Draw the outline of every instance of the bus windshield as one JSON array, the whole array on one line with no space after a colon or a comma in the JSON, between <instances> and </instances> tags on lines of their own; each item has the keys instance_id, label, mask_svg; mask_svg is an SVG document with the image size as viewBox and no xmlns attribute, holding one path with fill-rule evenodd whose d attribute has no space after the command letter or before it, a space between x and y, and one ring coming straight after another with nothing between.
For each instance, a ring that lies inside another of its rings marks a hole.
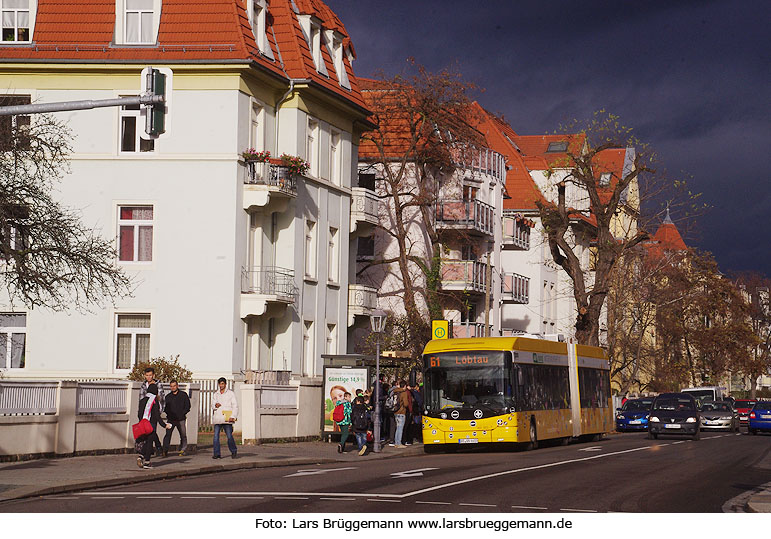
<instances>
[{"instance_id":1,"label":"bus windshield","mask_svg":"<svg viewBox=\"0 0 771 539\"><path fill-rule=\"evenodd\" d=\"M454 352L426 355L424 359L427 366L425 384L425 405L428 410L436 412L446 408L486 408L490 410L500 410L511 405L510 393L506 387L508 378L504 360L506 352L474 351L476 352Z\"/></svg>"}]
</instances>

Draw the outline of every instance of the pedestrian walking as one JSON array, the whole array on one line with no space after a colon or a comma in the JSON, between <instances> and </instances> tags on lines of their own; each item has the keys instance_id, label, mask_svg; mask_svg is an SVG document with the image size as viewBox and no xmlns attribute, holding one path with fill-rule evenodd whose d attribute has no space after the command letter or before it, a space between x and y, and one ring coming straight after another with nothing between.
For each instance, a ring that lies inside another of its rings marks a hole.
<instances>
[{"instance_id":1,"label":"pedestrian walking","mask_svg":"<svg viewBox=\"0 0 771 539\"><path fill-rule=\"evenodd\" d=\"M367 450L367 433L370 423L370 413L363 397L359 396L354 399L351 412L351 424L356 440L359 456L363 456Z\"/></svg>"},{"instance_id":2,"label":"pedestrian walking","mask_svg":"<svg viewBox=\"0 0 771 539\"><path fill-rule=\"evenodd\" d=\"M167 430L171 428L170 424L165 423L161 417L161 411L157 396L158 388L157 384L149 384L146 391L146 395L140 400L138 410L138 420L146 419L152 424L153 431L138 440L142 452L141 456L137 457L137 463L140 468L147 469L151 468L151 459L155 442L160 446L160 442L155 430L159 424Z\"/></svg>"},{"instance_id":3,"label":"pedestrian walking","mask_svg":"<svg viewBox=\"0 0 771 539\"><path fill-rule=\"evenodd\" d=\"M213 454L213 459L220 459L220 431L223 429L227 437L227 444L233 459L237 459L237 447L233 435L233 424L236 420L238 415L238 406L234 391L227 389L227 383L226 378L222 377L218 379L218 390L214 393L212 423L214 427Z\"/></svg>"},{"instance_id":4,"label":"pedestrian walking","mask_svg":"<svg viewBox=\"0 0 771 539\"><path fill-rule=\"evenodd\" d=\"M163 457L167 456L173 431L176 427L180 437L179 455L183 456L187 448L186 423L186 415L190 410L191 406L189 397L186 392L180 390L177 380L170 381L170 392L166 398L166 412L167 420L170 424L172 428L168 429L164 437L163 444Z\"/></svg>"},{"instance_id":5,"label":"pedestrian walking","mask_svg":"<svg viewBox=\"0 0 771 539\"><path fill-rule=\"evenodd\" d=\"M349 392L345 392L341 400L338 400L333 411L333 418L336 424L339 426L341 434L340 438L340 442L338 446L338 453L345 453L345 444L349 435L349 431L351 423L351 395Z\"/></svg>"},{"instance_id":6,"label":"pedestrian walking","mask_svg":"<svg viewBox=\"0 0 771 539\"><path fill-rule=\"evenodd\" d=\"M146 397L148 388L150 384L155 384L158 391L156 399L162 412L164 411L165 401L165 395L161 384L155 377L155 369L151 366L144 369L144 374L145 380L141 383L139 396L140 400L144 399ZM162 456L162 446L157 436L154 438L159 441L155 447L156 456Z\"/></svg>"}]
</instances>

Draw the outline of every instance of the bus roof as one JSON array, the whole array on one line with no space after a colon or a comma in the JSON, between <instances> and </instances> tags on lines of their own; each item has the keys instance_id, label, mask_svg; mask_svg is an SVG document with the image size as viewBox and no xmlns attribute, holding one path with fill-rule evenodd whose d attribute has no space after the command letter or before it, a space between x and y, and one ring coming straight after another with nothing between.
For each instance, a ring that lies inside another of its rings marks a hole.
<instances>
[{"instance_id":1,"label":"bus roof","mask_svg":"<svg viewBox=\"0 0 771 539\"><path fill-rule=\"evenodd\" d=\"M491 337L487 338L459 338L435 340L428 341L423 354L458 351L488 350L507 351L521 351L567 355L567 343L521 337ZM605 351L601 348L583 345L577 345L577 352L579 356L603 359L607 358Z\"/></svg>"}]
</instances>

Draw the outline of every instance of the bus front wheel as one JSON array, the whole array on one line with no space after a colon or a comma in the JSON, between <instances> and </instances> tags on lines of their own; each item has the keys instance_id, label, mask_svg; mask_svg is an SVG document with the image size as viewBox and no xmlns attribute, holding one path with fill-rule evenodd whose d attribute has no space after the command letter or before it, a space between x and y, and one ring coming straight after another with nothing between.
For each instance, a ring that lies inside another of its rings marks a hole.
<instances>
[{"instance_id":1,"label":"bus front wheel","mask_svg":"<svg viewBox=\"0 0 771 539\"><path fill-rule=\"evenodd\" d=\"M530 440L526 448L529 450L537 449L538 447L537 432L535 422L531 420L530 424L529 435Z\"/></svg>"}]
</instances>

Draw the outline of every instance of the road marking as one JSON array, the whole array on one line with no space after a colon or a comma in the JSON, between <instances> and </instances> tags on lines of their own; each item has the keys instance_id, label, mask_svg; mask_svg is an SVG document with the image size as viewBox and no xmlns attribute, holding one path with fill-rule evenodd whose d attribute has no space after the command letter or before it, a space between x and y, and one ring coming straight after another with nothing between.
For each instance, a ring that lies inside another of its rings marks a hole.
<instances>
[{"instance_id":1,"label":"road marking","mask_svg":"<svg viewBox=\"0 0 771 539\"><path fill-rule=\"evenodd\" d=\"M423 476L422 472L427 471L435 470L439 468L420 468L422 469L410 470L408 471L391 473L390 475L394 478L401 478L416 477Z\"/></svg>"},{"instance_id":2,"label":"road marking","mask_svg":"<svg viewBox=\"0 0 771 539\"><path fill-rule=\"evenodd\" d=\"M170 499L173 497L171 496L139 496L138 499ZM97 499L97 498L92 496L92 499Z\"/></svg>"},{"instance_id":3,"label":"road marking","mask_svg":"<svg viewBox=\"0 0 771 539\"><path fill-rule=\"evenodd\" d=\"M588 447L577 450L579 451L583 451L588 452L599 451L603 450L601 446L591 446L593 447Z\"/></svg>"},{"instance_id":4,"label":"road marking","mask_svg":"<svg viewBox=\"0 0 771 539\"><path fill-rule=\"evenodd\" d=\"M359 498L372 497L376 497L396 499L401 499L406 495L396 494L364 493L341 493L339 494L327 492L303 492L249 491L180 491L147 492L139 491L122 491L119 493L128 496L138 496L159 494L173 496L188 496L192 495L213 497L220 496L240 496L244 495L253 496L267 496L271 497L282 496L315 496L335 497L336 500L342 497L355 497ZM75 494L78 496L94 496L103 497L114 495L114 492L92 492Z\"/></svg>"},{"instance_id":5,"label":"road marking","mask_svg":"<svg viewBox=\"0 0 771 539\"><path fill-rule=\"evenodd\" d=\"M681 444L685 442L685 440L679 440L681 441L672 442L672 446L673 445Z\"/></svg>"},{"instance_id":6,"label":"road marking","mask_svg":"<svg viewBox=\"0 0 771 539\"><path fill-rule=\"evenodd\" d=\"M368 499L365 501L376 502L380 502L397 503L401 503L401 500L385 499Z\"/></svg>"},{"instance_id":7,"label":"road marking","mask_svg":"<svg viewBox=\"0 0 771 539\"><path fill-rule=\"evenodd\" d=\"M457 505L462 506L482 507L497 507L497 505L487 504L467 503L460 503Z\"/></svg>"},{"instance_id":8,"label":"road marking","mask_svg":"<svg viewBox=\"0 0 771 539\"><path fill-rule=\"evenodd\" d=\"M573 512L596 513L598 512L595 510L577 509L573 509L563 508L565 509L560 509L560 511Z\"/></svg>"},{"instance_id":9,"label":"road marking","mask_svg":"<svg viewBox=\"0 0 771 539\"><path fill-rule=\"evenodd\" d=\"M308 470L299 470L295 473L288 475L283 476L285 477L297 477L311 475L319 475L336 471L353 470L357 469L357 467L343 467L341 468L328 469Z\"/></svg>"},{"instance_id":10,"label":"road marking","mask_svg":"<svg viewBox=\"0 0 771 539\"><path fill-rule=\"evenodd\" d=\"M91 499L123 499L126 497L120 496L102 497L100 497L92 496ZM170 498L172 497L167 497Z\"/></svg>"},{"instance_id":11,"label":"road marking","mask_svg":"<svg viewBox=\"0 0 771 539\"><path fill-rule=\"evenodd\" d=\"M416 501L414 503L419 504L423 504L442 505L451 505L451 502L428 501Z\"/></svg>"},{"instance_id":12,"label":"road marking","mask_svg":"<svg viewBox=\"0 0 771 539\"><path fill-rule=\"evenodd\" d=\"M339 498L325 497L321 497L320 500L342 501L355 501L355 498Z\"/></svg>"},{"instance_id":13,"label":"road marking","mask_svg":"<svg viewBox=\"0 0 771 539\"><path fill-rule=\"evenodd\" d=\"M181 496L181 499L214 499L217 497L215 496Z\"/></svg>"},{"instance_id":14,"label":"road marking","mask_svg":"<svg viewBox=\"0 0 771 539\"><path fill-rule=\"evenodd\" d=\"M230 499L264 499L263 497L245 496L228 496L225 498Z\"/></svg>"},{"instance_id":15,"label":"road marking","mask_svg":"<svg viewBox=\"0 0 771 539\"><path fill-rule=\"evenodd\" d=\"M55 499L59 500L66 499L78 499L78 497L76 496L69 497L59 496L52 496L50 497L45 498L48 499Z\"/></svg>"},{"instance_id":16,"label":"road marking","mask_svg":"<svg viewBox=\"0 0 771 539\"><path fill-rule=\"evenodd\" d=\"M547 507L531 506L523 506L513 505L512 508L521 509L528 509L541 510L545 510L549 509Z\"/></svg>"}]
</instances>

